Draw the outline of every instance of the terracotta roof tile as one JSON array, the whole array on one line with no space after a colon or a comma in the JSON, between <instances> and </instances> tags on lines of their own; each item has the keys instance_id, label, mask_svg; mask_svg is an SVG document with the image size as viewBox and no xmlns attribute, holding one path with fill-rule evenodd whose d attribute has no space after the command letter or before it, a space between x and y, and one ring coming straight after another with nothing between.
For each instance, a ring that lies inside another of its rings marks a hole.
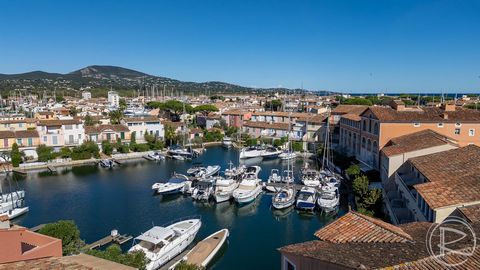
<instances>
[{"instance_id":1,"label":"terracotta roof tile","mask_svg":"<svg viewBox=\"0 0 480 270\"><path fill-rule=\"evenodd\" d=\"M289 124L287 123L266 122L262 121L245 121L243 124L244 127L257 128L271 129L284 130L288 130L289 128Z\"/></svg>"},{"instance_id":2,"label":"terracotta roof tile","mask_svg":"<svg viewBox=\"0 0 480 270\"><path fill-rule=\"evenodd\" d=\"M349 119L347 120L357 121L355 122L361 121L361 117L357 114L348 113L343 115L342 114L342 118Z\"/></svg>"},{"instance_id":3,"label":"terracotta roof tile","mask_svg":"<svg viewBox=\"0 0 480 270\"><path fill-rule=\"evenodd\" d=\"M476 204L476 205L467 206L459 208L458 209L468 220L470 222L480 222L480 204Z\"/></svg>"},{"instance_id":4,"label":"terracotta roof tile","mask_svg":"<svg viewBox=\"0 0 480 270\"><path fill-rule=\"evenodd\" d=\"M41 120L37 122L37 125L42 126L52 126L67 125L82 124L82 121L78 119L65 119L61 120Z\"/></svg>"},{"instance_id":5,"label":"terracotta roof tile","mask_svg":"<svg viewBox=\"0 0 480 270\"><path fill-rule=\"evenodd\" d=\"M361 242L406 242L412 240L411 236L407 234L401 229L388 223L352 211L319 230L314 234L321 240L336 243Z\"/></svg>"},{"instance_id":6,"label":"terracotta roof tile","mask_svg":"<svg viewBox=\"0 0 480 270\"><path fill-rule=\"evenodd\" d=\"M480 112L474 110L457 107L454 111L444 111L443 109L436 107L408 108L407 110L400 110L398 111L390 107L372 106L367 109L372 112L376 117L378 119L383 122L432 122L480 122Z\"/></svg>"},{"instance_id":7,"label":"terracotta roof tile","mask_svg":"<svg viewBox=\"0 0 480 270\"><path fill-rule=\"evenodd\" d=\"M397 155L409 152L443 145L448 144L453 144L453 140L429 129L398 137L391 139L390 143L391 145L385 147L381 150L386 156L390 156Z\"/></svg>"},{"instance_id":8,"label":"terracotta roof tile","mask_svg":"<svg viewBox=\"0 0 480 270\"><path fill-rule=\"evenodd\" d=\"M334 108L331 112L333 115L352 114L359 115L363 113L368 107L369 106L361 105L338 105L338 106Z\"/></svg>"}]
</instances>

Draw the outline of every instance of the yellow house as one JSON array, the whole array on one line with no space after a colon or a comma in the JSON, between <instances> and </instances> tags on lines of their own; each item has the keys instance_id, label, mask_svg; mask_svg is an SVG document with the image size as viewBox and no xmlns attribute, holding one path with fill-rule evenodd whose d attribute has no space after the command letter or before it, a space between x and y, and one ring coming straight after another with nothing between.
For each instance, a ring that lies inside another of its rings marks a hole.
<instances>
[{"instance_id":1,"label":"yellow house","mask_svg":"<svg viewBox=\"0 0 480 270\"><path fill-rule=\"evenodd\" d=\"M35 119L31 118L24 118L26 119L6 120L1 120L0 123L0 131L10 131L27 130L34 129L36 128L36 124Z\"/></svg>"}]
</instances>

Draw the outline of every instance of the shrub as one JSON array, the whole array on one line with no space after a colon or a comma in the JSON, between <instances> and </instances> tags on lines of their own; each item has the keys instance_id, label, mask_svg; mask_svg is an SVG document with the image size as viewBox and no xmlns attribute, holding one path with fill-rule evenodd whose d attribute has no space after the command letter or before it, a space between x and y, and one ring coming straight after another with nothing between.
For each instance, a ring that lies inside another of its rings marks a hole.
<instances>
[{"instance_id":1,"label":"shrub","mask_svg":"<svg viewBox=\"0 0 480 270\"><path fill-rule=\"evenodd\" d=\"M62 240L63 255L68 255L75 254L79 252L81 247L84 246L84 242L80 238L80 232L77 227L74 221L68 220L61 220L54 223L46 224L43 228L39 230L39 233L57 238Z\"/></svg>"},{"instance_id":2,"label":"shrub","mask_svg":"<svg viewBox=\"0 0 480 270\"><path fill-rule=\"evenodd\" d=\"M37 147L36 150L38 157L38 161L45 162L46 162L55 158L55 156L53 153L53 148L42 144Z\"/></svg>"},{"instance_id":3,"label":"shrub","mask_svg":"<svg viewBox=\"0 0 480 270\"><path fill-rule=\"evenodd\" d=\"M88 254L97 257L112 261L139 269L145 269L147 261L147 259L144 252L140 251L131 252L127 253L123 253L119 245L113 244L104 250L105 251L99 250L89 250L85 252Z\"/></svg>"},{"instance_id":4,"label":"shrub","mask_svg":"<svg viewBox=\"0 0 480 270\"><path fill-rule=\"evenodd\" d=\"M58 156L60 156L62 158L70 158L72 154L72 153L71 149L67 147L63 147L57 155Z\"/></svg>"},{"instance_id":5,"label":"shrub","mask_svg":"<svg viewBox=\"0 0 480 270\"><path fill-rule=\"evenodd\" d=\"M108 141L103 141L102 144L102 152L106 155L111 155L113 151L114 148L113 148L112 144Z\"/></svg>"},{"instance_id":6,"label":"shrub","mask_svg":"<svg viewBox=\"0 0 480 270\"><path fill-rule=\"evenodd\" d=\"M11 158L11 162L13 167L18 167L22 160L22 157L18 147L17 143L15 143L12 145Z\"/></svg>"}]
</instances>

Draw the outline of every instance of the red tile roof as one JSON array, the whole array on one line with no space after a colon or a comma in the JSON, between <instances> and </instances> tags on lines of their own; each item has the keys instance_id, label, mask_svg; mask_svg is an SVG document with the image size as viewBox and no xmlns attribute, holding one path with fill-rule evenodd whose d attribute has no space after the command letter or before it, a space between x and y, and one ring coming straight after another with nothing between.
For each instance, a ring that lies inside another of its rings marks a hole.
<instances>
[{"instance_id":1,"label":"red tile roof","mask_svg":"<svg viewBox=\"0 0 480 270\"><path fill-rule=\"evenodd\" d=\"M390 145L383 148L382 151L386 156L392 156L423 149L449 144L454 145L454 140L438 133L434 131L428 129L428 130L419 131L414 133L402 136L397 137L390 140Z\"/></svg>"},{"instance_id":2,"label":"red tile roof","mask_svg":"<svg viewBox=\"0 0 480 270\"><path fill-rule=\"evenodd\" d=\"M401 123L426 122L480 122L480 112L474 110L457 107L454 111L446 111L437 107L432 107L410 108L406 110L400 110L398 111L390 107L374 106L370 106L367 111L371 111L375 116L378 119L382 122L401 122Z\"/></svg>"},{"instance_id":3,"label":"red tile roof","mask_svg":"<svg viewBox=\"0 0 480 270\"><path fill-rule=\"evenodd\" d=\"M348 113L343 115L342 114L342 118L344 118L349 120L356 121L356 122L361 121L361 117L359 115L350 113Z\"/></svg>"},{"instance_id":4,"label":"red tile roof","mask_svg":"<svg viewBox=\"0 0 480 270\"><path fill-rule=\"evenodd\" d=\"M82 124L82 121L79 119L65 119L61 120L41 120L37 122L37 125L40 126L56 126L67 125Z\"/></svg>"},{"instance_id":5,"label":"red tile roof","mask_svg":"<svg viewBox=\"0 0 480 270\"><path fill-rule=\"evenodd\" d=\"M109 130L109 129L116 132L127 132L130 130L126 126L119 124L115 125L104 125L90 126L86 126L85 129L85 133L88 134L96 134L106 131L104 130Z\"/></svg>"},{"instance_id":6,"label":"red tile roof","mask_svg":"<svg viewBox=\"0 0 480 270\"><path fill-rule=\"evenodd\" d=\"M431 208L435 208L473 202L480 200L480 147L474 145L470 145L465 147L428 155L410 159L409 162L413 166L427 179L428 183L418 184L414 187Z\"/></svg>"},{"instance_id":7,"label":"red tile roof","mask_svg":"<svg viewBox=\"0 0 480 270\"><path fill-rule=\"evenodd\" d=\"M474 204L476 205L472 205L458 208L459 211L467 218L469 222L473 223L474 222L480 222L480 204Z\"/></svg>"},{"instance_id":8,"label":"red tile roof","mask_svg":"<svg viewBox=\"0 0 480 270\"><path fill-rule=\"evenodd\" d=\"M321 240L336 243L361 242L365 242L369 243L374 242L383 242L387 243L400 242L406 242L412 240L412 237L406 233L400 228L380 220L369 217L356 212L351 211L345 215L319 230L314 234Z\"/></svg>"},{"instance_id":9,"label":"red tile roof","mask_svg":"<svg viewBox=\"0 0 480 270\"><path fill-rule=\"evenodd\" d=\"M287 130L289 129L289 124L287 123L266 122L263 121L245 121L243 124L244 127L259 128L268 129Z\"/></svg>"},{"instance_id":10,"label":"red tile roof","mask_svg":"<svg viewBox=\"0 0 480 270\"><path fill-rule=\"evenodd\" d=\"M363 113L368 107L369 106L361 105L339 105L336 107L331 111L332 115L352 114L359 115Z\"/></svg>"}]
</instances>

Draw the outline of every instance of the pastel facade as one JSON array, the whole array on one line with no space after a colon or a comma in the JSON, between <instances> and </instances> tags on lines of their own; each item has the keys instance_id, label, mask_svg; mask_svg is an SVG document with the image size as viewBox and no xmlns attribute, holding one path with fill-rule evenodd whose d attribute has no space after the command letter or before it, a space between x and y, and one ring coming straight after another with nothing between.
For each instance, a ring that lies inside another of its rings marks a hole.
<instances>
[{"instance_id":1,"label":"pastel facade","mask_svg":"<svg viewBox=\"0 0 480 270\"><path fill-rule=\"evenodd\" d=\"M136 136L136 140L139 142L145 142L144 136L147 134L158 137L163 139L165 135L164 127L159 118L152 116L146 117L138 117L126 118L122 119L121 123L127 127L131 133L135 132Z\"/></svg>"}]
</instances>

